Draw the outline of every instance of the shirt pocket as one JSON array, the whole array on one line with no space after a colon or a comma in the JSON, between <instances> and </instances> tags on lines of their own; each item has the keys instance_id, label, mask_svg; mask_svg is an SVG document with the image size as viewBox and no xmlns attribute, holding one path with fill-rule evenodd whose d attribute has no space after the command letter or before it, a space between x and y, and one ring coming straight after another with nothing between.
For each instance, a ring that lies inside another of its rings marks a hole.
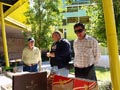
<instances>
[{"instance_id":1,"label":"shirt pocket","mask_svg":"<svg viewBox=\"0 0 120 90\"><path fill-rule=\"evenodd\" d=\"M34 53L34 58L38 58L38 52L36 50Z\"/></svg>"},{"instance_id":2,"label":"shirt pocket","mask_svg":"<svg viewBox=\"0 0 120 90\"><path fill-rule=\"evenodd\" d=\"M90 47L85 47L84 50L84 56L89 57L92 55L93 55L92 48Z\"/></svg>"}]
</instances>

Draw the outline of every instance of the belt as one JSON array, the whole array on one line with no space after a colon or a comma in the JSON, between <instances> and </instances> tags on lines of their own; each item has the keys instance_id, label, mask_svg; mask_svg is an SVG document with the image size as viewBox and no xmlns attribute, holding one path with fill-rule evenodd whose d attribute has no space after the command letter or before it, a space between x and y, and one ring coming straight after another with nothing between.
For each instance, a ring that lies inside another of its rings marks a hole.
<instances>
[{"instance_id":1,"label":"belt","mask_svg":"<svg viewBox=\"0 0 120 90\"><path fill-rule=\"evenodd\" d=\"M82 69L86 68L90 68L94 66L94 64L91 65L87 67L75 67L78 68Z\"/></svg>"},{"instance_id":2,"label":"belt","mask_svg":"<svg viewBox=\"0 0 120 90\"><path fill-rule=\"evenodd\" d=\"M26 64L24 63L25 66L33 66L37 64L38 63L30 64Z\"/></svg>"}]
</instances>

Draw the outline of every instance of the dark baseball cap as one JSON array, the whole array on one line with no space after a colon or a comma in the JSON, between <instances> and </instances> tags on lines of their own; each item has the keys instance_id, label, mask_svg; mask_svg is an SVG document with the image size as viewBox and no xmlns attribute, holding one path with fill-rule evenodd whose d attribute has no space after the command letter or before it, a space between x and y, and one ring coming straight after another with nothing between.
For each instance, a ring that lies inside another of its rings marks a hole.
<instances>
[{"instance_id":1,"label":"dark baseball cap","mask_svg":"<svg viewBox=\"0 0 120 90\"><path fill-rule=\"evenodd\" d=\"M34 42L35 41L33 37L29 37L31 38L28 38L28 42Z\"/></svg>"}]
</instances>

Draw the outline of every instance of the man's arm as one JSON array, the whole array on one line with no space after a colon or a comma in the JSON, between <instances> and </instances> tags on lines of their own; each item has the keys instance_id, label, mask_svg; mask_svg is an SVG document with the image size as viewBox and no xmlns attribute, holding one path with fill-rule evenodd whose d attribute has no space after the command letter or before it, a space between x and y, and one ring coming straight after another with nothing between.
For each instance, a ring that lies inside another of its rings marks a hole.
<instances>
[{"instance_id":1,"label":"man's arm","mask_svg":"<svg viewBox=\"0 0 120 90\"><path fill-rule=\"evenodd\" d=\"M94 41L94 52L95 64L97 64L99 59L100 59L101 54L99 46L97 41Z\"/></svg>"}]
</instances>

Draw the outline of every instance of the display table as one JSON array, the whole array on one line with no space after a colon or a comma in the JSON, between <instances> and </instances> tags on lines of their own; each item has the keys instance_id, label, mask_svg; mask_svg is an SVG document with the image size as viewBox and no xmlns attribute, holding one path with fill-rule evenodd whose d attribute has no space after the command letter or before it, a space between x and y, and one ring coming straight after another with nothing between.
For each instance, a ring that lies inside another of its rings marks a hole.
<instances>
[{"instance_id":1,"label":"display table","mask_svg":"<svg viewBox=\"0 0 120 90\"><path fill-rule=\"evenodd\" d=\"M18 72L14 73L10 72L5 72L4 74L0 74L0 90L12 90L12 77L13 75L17 75L29 73L30 72Z\"/></svg>"},{"instance_id":2,"label":"display table","mask_svg":"<svg viewBox=\"0 0 120 90\"><path fill-rule=\"evenodd\" d=\"M34 73L26 72L17 72L15 73L11 72L7 72L3 74L0 74L0 90L31 90L29 89L34 90L47 90L47 72L32 72Z\"/></svg>"},{"instance_id":3,"label":"display table","mask_svg":"<svg viewBox=\"0 0 120 90\"><path fill-rule=\"evenodd\" d=\"M34 90L98 90L98 85L96 81L89 80L77 78L69 77L60 76L55 74L51 75L48 78L47 76L47 72L29 73L31 72L22 72L14 73L8 72L5 74L1 74L0 77L0 90L31 90L29 89Z\"/></svg>"}]
</instances>

